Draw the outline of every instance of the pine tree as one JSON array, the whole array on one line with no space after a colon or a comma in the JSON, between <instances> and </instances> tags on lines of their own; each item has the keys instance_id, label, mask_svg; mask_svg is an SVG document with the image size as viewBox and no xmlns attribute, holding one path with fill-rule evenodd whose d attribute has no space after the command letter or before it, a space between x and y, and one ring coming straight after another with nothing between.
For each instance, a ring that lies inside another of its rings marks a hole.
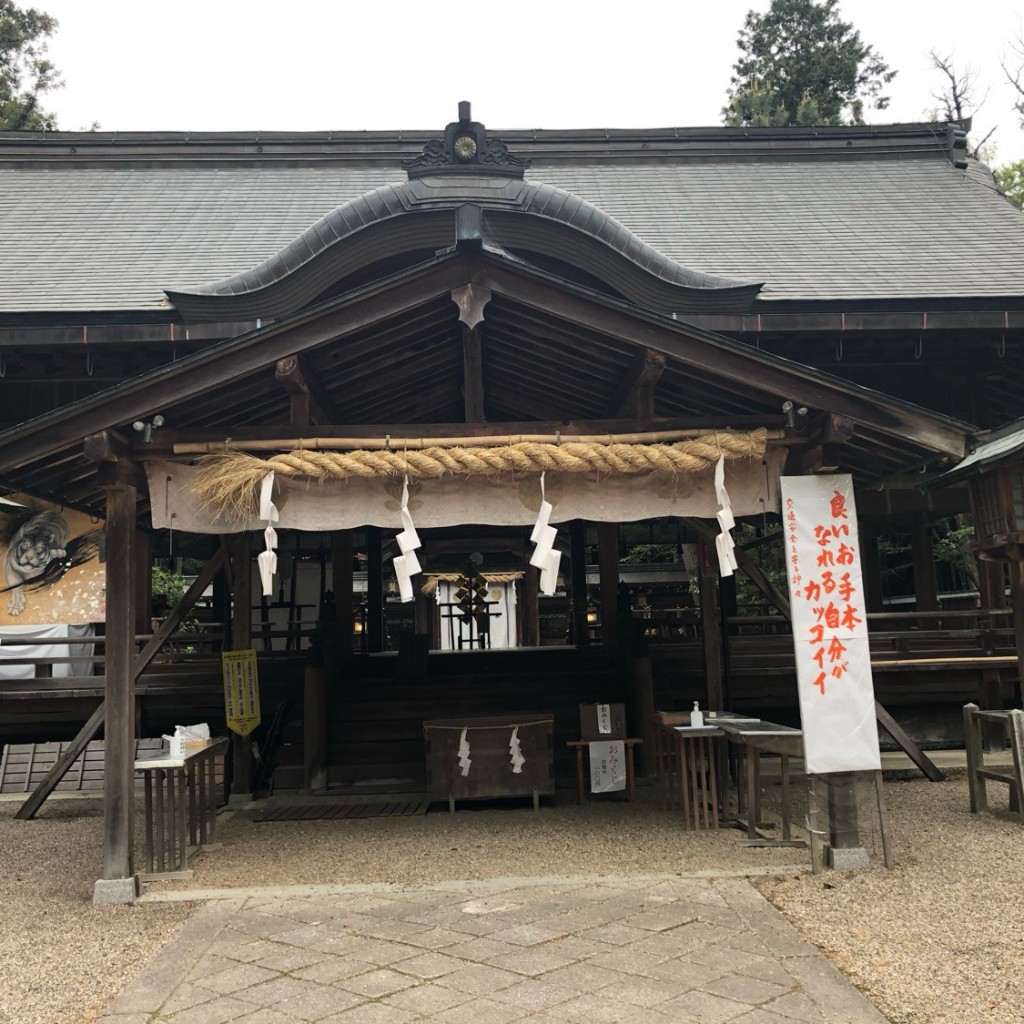
<instances>
[{"instance_id":1,"label":"pine tree","mask_svg":"<svg viewBox=\"0 0 1024 1024\"><path fill-rule=\"evenodd\" d=\"M736 43L742 54L736 64L723 117L727 125L839 124L864 122L864 108L885 109L890 99L882 91L896 75L848 22L842 21L837 14L838 0L773 0L766 14L749 11Z\"/></svg>"},{"instance_id":2,"label":"pine tree","mask_svg":"<svg viewBox=\"0 0 1024 1024\"><path fill-rule=\"evenodd\" d=\"M45 57L47 47L46 40L57 29L57 20L33 8L21 9L11 0L0 0L0 130L54 130L55 116L40 108L40 94L61 85L57 68Z\"/></svg>"}]
</instances>

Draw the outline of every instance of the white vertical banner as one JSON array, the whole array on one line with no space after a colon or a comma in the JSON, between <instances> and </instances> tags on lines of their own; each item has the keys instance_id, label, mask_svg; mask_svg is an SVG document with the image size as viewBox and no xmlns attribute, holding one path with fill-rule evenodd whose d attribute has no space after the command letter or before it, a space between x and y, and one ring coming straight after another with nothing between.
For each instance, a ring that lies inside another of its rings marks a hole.
<instances>
[{"instance_id":1,"label":"white vertical banner","mask_svg":"<svg viewBox=\"0 0 1024 1024\"><path fill-rule=\"evenodd\" d=\"M859 543L852 480L848 475L781 477L781 490L792 623L806 772L817 774L881 769Z\"/></svg>"}]
</instances>

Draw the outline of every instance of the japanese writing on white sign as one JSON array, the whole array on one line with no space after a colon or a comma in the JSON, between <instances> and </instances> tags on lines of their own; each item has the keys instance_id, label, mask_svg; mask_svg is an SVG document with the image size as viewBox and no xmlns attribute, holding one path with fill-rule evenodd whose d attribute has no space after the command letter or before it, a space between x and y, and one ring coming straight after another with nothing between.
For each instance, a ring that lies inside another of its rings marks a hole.
<instances>
[{"instance_id":1,"label":"japanese writing on white sign","mask_svg":"<svg viewBox=\"0 0 1024 1024\"><path fill-rule=\"evenodd\" d=\"M614 741L594 741L589 744L589 751L591 786L591 793L600 793L626 790L625 743L619 739Z\"/></svg>"},{"instance_id":2,"label":"japanese writing on white sign","mask_svg":"<svg viewBox=\"0 0 1024 1024\"><path fill-rule=\"evenodd\" d=\"M880 760L858 535L851 477L847 476L782 477L782 507L797 679L804 739L806 771L816 773L880 769Z\"/></svg>"}]
</instances>

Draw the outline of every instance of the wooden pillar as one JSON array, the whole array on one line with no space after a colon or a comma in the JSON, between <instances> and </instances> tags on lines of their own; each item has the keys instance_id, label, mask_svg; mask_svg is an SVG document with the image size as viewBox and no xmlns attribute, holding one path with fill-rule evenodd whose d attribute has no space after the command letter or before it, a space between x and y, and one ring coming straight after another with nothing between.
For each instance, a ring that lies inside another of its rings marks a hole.
<instances>
[{"instance_id":1,"label":"wooden pillar","mask_svg":"<svg viewBox=\"0 0 1024 1024\"><path fill-rule=\"evenodd\" d=\"M328 782L328 725L327 702L327 673L324 666L306 666L304 678L304 731L303 735L304 773L304 788L311 792L326 789Z\"/></svg>"},{"instance_id":2,"label":"wooden pillar","mask_svg":"<svg viewBox=\"0 0 1024 1024\"><path fill-rule=\"evenodd\" d=\"M137 530L135 553L135 632L147 634L152 632L152 547L150 534Z\"/></svg>"},{"instance_id":3,"label":"wooden pillar","mask_svg":"<svg viewBox=\"0 0 1024 1024\"><path fill-rule=\"evenodd\" d=\"M539 570L528 563L525 567L525 574L522 582L523 624L522 645L528 647L540 647L539 608Z\"/></svg>"},{"instance_id":4,"label":"wooden pillar","mask_svg":"<svg viewBox=\"0 0 1024 1024\"><path fill-rule=\"evenodd\" d=\"M570 552L572 627L573 643L578 647L589 645L587 618L586 539L586 523L582 520L574 520L570 525Z\"/></svg>"},{"instance_id":5,"label":"wooden pillar","mask_svg":"<svg viewBox=\"0 0 1024 1024\"><path fill-rule=\"evenodd\" d=\"M1007 607L1004 573L1004 562L995 560L979 559L977 563L979 580L981 609L1002 609Z\"/></svg>"},{"instance_id":6,"label":"wooden pillar","mask_svg":"<svg viewBox=\"0 0 1024 1024\"><path fill-rule=\"evenodd\" d=\"M1022 659L1024 655L1024 559L1016 559L1009 562L1010 578L1011 602L1013 614L1013 622L1018 664L1018 682L1017 705L1024 699L1024 663Z\"/></svg>"},{"instance_id":7,"label":"wooden pillar","mask_svg":"<svg viewBox=\"0 0 1024 1024\"><path fill-rule=\"evenodd\" d=\"M385 647L384 613L382 536L380 527L368 526L366 530L367 554L367 652L372 653L383 651Z\"/></svg>"},{"instance_id":8,"label":"wooden pillar","mask_svg":"<svg viewBox=\"0 0 1024 1024\"><path fill-rule=\"evenodd\" d=\"M699 604L705 672L705 707L710 710L725 710L725 700L723 676L717 557L708 545L702 543L700 549Z\"/></svg>"},{"instance_id":9,"label":"wooden pillar","mask_svg":"<svg viewBox=\"0 0 1024 1024\"><path fill-rule=\"evenodd\" d=\"M862 573L865 592L866 612L883 612L883 593L881 577L881 562L879 553L877 532L863 520L859 520L858 529L860 542L862 565Z\"/></svg>"},{"instance_id":10,"label":"wooden pillar","mask_svg":"<svg viewBox=\"0 0 1024 1024\"><path fill-rule=\"evenodd\" d=\"M250 534L242 533L231 537L231 649L236 651L250 649L252 645L252 596L251 592L252 568ZM232 774L231 801L248 800L252 794L253 770L250 738L232 732Z\"/></svg>"},{"instance_id":11,"label":"wooden pillar","mask_svg":"<svg viewBox=\"0 0 1024 1024\"><path fill-rule=\"evenodd\" d=\"M135 587L124 584L135 579L136 505L136 487L125 463L114 463L103 467L106 483L105 565L106 599L104 774L104 831L101 881L97 881L94 892L95 902L132 902L137 892L133 854L134 825L135 693L134 684Z\"/></svg>"},{"instance_id":12,"label":"wooden pillar","mask_svg":"<svg viewBox=\"0 0 1024 1024\"><path fill-rule=\"evenodd\" d=\"M933 545L926 514L918 514L913 521L911 531L911 539L916 610L920 612L937 611L939 607L937 581Z\"/></svg>"},{"instance_id":13,"label":"wooden pillar","mask_svg":"<svg viewBox=\"0 0 1024 1024\"><path fill-rule=\"evenodd\" d=\"M620 644L618 614L619 552L619 527L617 523L602 523L598 524L601 614L601 634L603 646L607 652L613 654L618 652Z\"/></svg>"},{"instance_id":14,"label":"wooden pillar","mask_svg":"<svg viewBox=\"0 0 1024 1024\"><path fill-rule=\"evenodd\" d=\"M348 658L353 652L353 611L354 597L353 574L353 538L350 529L331 532L332 591L334 595L337 632L341 655Z\"/></svg>"}]
</instances>

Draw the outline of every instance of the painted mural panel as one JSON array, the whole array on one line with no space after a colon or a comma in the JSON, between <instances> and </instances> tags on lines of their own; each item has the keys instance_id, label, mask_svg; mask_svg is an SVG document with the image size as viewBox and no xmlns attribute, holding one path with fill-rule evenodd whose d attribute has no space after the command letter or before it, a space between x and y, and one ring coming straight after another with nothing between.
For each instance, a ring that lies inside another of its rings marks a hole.
<instances>
[{"instance_id":1,"label":"painted mural panel","mask_svg":"<svg viewBox=\"0 0 1024 1024\"><path fill-rule=\"evenodd\" d=\"M0 627L33 624L103 622L105 614L105 570L99 558L103 524L80 512L45 504L34 499L11 495L0 502L0 563L2 567L0 586Z\"/></svg>"}]
</instances>

